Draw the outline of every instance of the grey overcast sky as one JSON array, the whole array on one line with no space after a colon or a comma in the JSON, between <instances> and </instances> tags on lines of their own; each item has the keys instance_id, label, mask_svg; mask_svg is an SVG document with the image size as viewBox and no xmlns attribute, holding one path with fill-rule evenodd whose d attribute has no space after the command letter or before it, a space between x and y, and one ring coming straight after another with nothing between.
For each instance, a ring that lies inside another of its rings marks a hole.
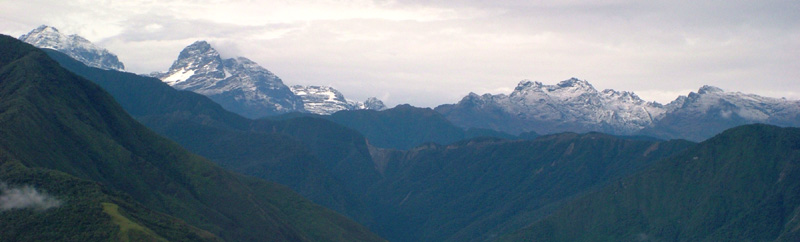
<instances>
[{"instance_id":1,"label":"grey overcast sky","mask_svg":"<svg viewBox=\"0 0 800 242\"><path fill-rule=\"evenodd\" d=\"M404 103L425 107L457 102L468 93L510 93L520 80L527 79L552 84L572 77L587 80L600 90L633 91L645 100L665 103L707 84L727 90L800 100L800 0L777 1L695 1L559 0L525 1L499 0L495 1L355 0L268 1L246 0L185 0L177 1L131 0L122 1L0 0L0 33L17 37L43 24L55 27L65 34L78 34L118 55L129 71L139 73L167 70L182 49L196 40L207 40L225 57L243 56L252 59L282 78L287 85L330 85L342 91L349 99L362 100L375 95L391 106Z\"/></svg>"}]
</instances>

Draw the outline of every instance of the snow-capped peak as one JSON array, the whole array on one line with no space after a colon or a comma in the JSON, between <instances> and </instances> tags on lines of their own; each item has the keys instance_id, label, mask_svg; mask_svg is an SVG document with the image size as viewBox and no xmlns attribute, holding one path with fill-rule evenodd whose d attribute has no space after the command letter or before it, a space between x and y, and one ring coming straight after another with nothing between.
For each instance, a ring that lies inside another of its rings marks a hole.
<instances>
[{"instance_id":1,"label":"snow-capped peak","mask_svg":"<svg viewBox=\"0 0 800 242\"><path fill-rule=\"evenodd\" d=\"M669 109L674 110L679 113L707 114L727 118L737 116L742 119L754 122L766 122L771 119L776 120L782 117L788 117L791 119L800 115L800 102L794 102L778 98L765 97L753 94L749 94L738 92L726 92L721 88L705 85L699 89L697 93L692 92L688 96L682 96L671 103ZM788 121L780 121L783 123L792 123ZM709 112L717 112L713 115Z\"/></svg>"},{"instance_id":2,"label":"snow-capped peak","mask_svg":"<svg viewBox=\"0 0 800 242\"><path fill-rule=\"evenodd\" d=\"M190 78L196 74L200 74L220 79L225 78L225 72L223 66L223 62L218 52L214 49L205 41L196 41L182 50L179 55L177 60L175 60L166 75L160 78L165 82L173 86L176 86L181 89L190 89L190 86L197 86L198 83L191 84L186 82ZM199 83L213 86L217 82L212 82L208 83Z\"/></svg>"},{"instance_id":3,"label":"snow-capped peak","mask_svg":"<svg viewBox=\"0 0 800 242\"><path fill-rule=\"evenodd\" d=\"M524 123L538 123L545 129L532 131L543 133L570 131L598 131L614 133L630 134L647 126L667 111L659 104L646 102L631 92L610 90L598 91L587 81L575 78L571 78L554 85L547 85L537 82L522 80L511 94L487 95L480 96L471 94L466 97L456 105L456 109L440 109L445 110L470 109L501 110ZM531 130L509 130L503 130L512 133Z\"/></svg>"},{"instance_id":4,"label":"snow-capped peak","mask_svg":"<svg viewBox=\"0 0 800 242\"><path fill-rule=\"evenodd\" d=\"M360 108L361 109L375 110L379 111L387 109L387 107L382 101L375 97L371 97L366 100Z\"/></svg>"},{"instance_id":5,"label":"snow-capped peak","mask_svg":"<svg viewBox=\"0 0 800 242\"><path fill-rule=\"evenodd\" d=\"M43 48L58 49L63 48L69 42L69 38L67 36L62 34L54 27L42 25L26 34L22 35L19 39L29 43L39 48Z\"/></svg>"},{"instance_id":6,"label":"snow-capped peak","mask_svg":"<svg viewBox=\"0 0 800 242\"><path fill-rule=\"evenodd\" d=\"M535 90L540 88L544 85L540 82L536 81L525 80L521 80L515 89L515 91L518 90L526 90L530 89L531 90Z\"/></svg>"},{"instance_id":7,"label":"snow-capped peak","mask_svg":"<svg viewBox=\"0 0 800 242\"><path fill-rule=\"evenodd\" d=\"M118 60L117 56L104 49L93 44L81 36L75 35L65 35L59 32L56 28L50 26L42 25L27 33L19 37L19 39L39 48L46 48L53 49L66 54L71 57L89 66L109 70L124 70L124 65Z\"/></svg>"},{"instance_id":8,"label":"snow-capped peak","mask_svg":"<svg viewBox=\"0 0 800 242\"><path fill-rule=\"evenodd\" d=\"M800 101L772 98L738 92L726 92L720 88L706 85L685 96L681 96L666 105L643 100L633 92L608 89L599 92L587 81L571 78L552 86L526 80L521 81L511 94L486 95L469 94L456 104L439 106L435 108L452 122L463 127L488 128L511 133L534 131L538 133L577 132L595 131L626 135L644 134L667 138L683 138L699 141L736 125L758 122L784 126L800 126Z\"/></svg>"},{"instance_id":9,"label":"snow-capped peak","mask_svg":"<svg viewBox=\"0 0 800 242\"><path fill-rule=\"evenodd\" d=\"M155 75L161 80L177 89L193 91L208 96L229 110L250 118L257 118L265 116L295 111L304 111L301 98L293 94L289 88L276 75L247 58L241 57L222 59L219 53L206 41L197 41L182 49L177 59L166 73Z\"/></svg>"},{"instance_id":10,"label":"snow-capped peak","mask_svg":"<svg viewBox=\"0 0 800 242\"><path fill-rule=\"evenodd\" d=\"M609 99L616 99L622 102L637 103L637 104L644 103L647 101L642 100L639 96L632 92L626 91L618 91L611 89L606 89L601 92L601 93Z\"/></svg>"},{"instance_id":11,"label":"snow-capped peak","mask_svg":"<svg viewBox=\"0 0 800 242\"><path fill-rule=\"evenodd\" d=\"M699 94L712 93L723 93L724 91L723 89L716 87L707 85L703 85L698 91Z\"/></svg>"},{"instance_id":12,"label":"snow-capped peak","mask_svg":"<svg viewBox=\"0 0 800 242\"><path fill-rule=\"evenodd\" d=\"M190 58L201 57L220 57L219 53L214 49L211 46L208 42L201 40L202 41L197 41L184 48L180 53L178 57L178 60Z\"/></svg>"},{"instance_id":13,"label":"snow-capped peak","mask_svg":"<svg viewBox=\"0 0 800 242\"><path fill-rule=\"evenodd\" d=\"M363 103L360 102L347 100L341 92L329 86L309 86L295 85L290 87L294 94L300 96L303 101L305 110L312 113L323 115L329 115L342 110L358 110L363 109L382 110L386 108L383 102L373 97L368 99Z\"/></svg>"},{"instance_id":14,"label":"snow-capped peak","mask_svg":"<svg viewBox=\"0 0 800 242\"><path fill-rule=\"evenodd\" d=\"M590 89L594 89L594 87L587 81L578 79L574 77L560 82L556 85L562 88L569 88L569 87L573 88Z\"/></svg>"},{"instance_id":15,"label":"snow-capped peak","mask_svg":"<svg viewBox=\"0 0 800 242\"><path fill-rule=\"evenodd\" d=\"M577 98L583 96L597 96L599 92L590 84L586 81L573 78L563 81L562 81L555 85L545 85L540 82L532 82L527 80L521 81L509 97L520 99L527 99L528 101L539 100L565 100ZM588 97L584 97L580 99L587 98Z\"/></svg>"}]
</instances>

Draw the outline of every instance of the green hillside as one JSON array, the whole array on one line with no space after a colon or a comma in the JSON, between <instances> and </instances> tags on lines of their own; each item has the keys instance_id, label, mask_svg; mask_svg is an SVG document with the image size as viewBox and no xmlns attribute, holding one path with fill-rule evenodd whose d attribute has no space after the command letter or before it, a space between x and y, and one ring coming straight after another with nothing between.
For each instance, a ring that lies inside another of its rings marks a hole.
<instances>
[{"instance_id":1,"label":"green hillside","mask_svg":"<svg viewBox=\"0 0 800 242\"><path fill-rule=\"evenodd\" d=\"M205 96L187 91L177 91L157 79L123 72L104 70L89 67L55 50L44 50L54 59L67 69L94 82L106 90L134 117L152 130L173 140L189 150L210 159L224 168L244 174L254 176L287 185L305 197L360 221L370 221L370 212L351 189L363 190L377 178L364 137L356 132L326 120L308 117L277 121L267 120L250 120L225 110ZM349 172L364 173L357 176ZM344 183L353 185L348 188Z\"/></svg>"},{"instance_id":2,"label":"green hillside","mask_svg":"<svg viewBox=\"0 0 800 242\"><path fill-rule=\"evenodd\" d=\"M3 35L0 39L0 113L0 150L8 159L2 164L17 160L22 167L47 171L60 172L75 179L95 182L107 190L122 194L132 203L137 203L153 211L173 216L191 225L212 233L225 240L269 240L282 241L323 240L344 241L381 239L359 225L308 201L282 186L231 173L194 154L189 153L173 142L160 137L129 117L110 95L97 86L82 78L65 70L42 51ZM108 219L119 224L139 235L158 234L152 238L169 238L158 229L139 223L126 216L124 206L113 201L101 200L91 205L109 214ZM32 233L43 226L32 226ZM36 221L47 224L47 220ZM10 226L17 223L3 223Z\"/></svg>"},{"instance_id":3,"label":"green hillside","mask_svg":"<svg viewBox=\"0 0 800 242\"><path fill-rule=\"evenodd\" d=\"M3 153L0 159L0 179L9 187L28 186L58 202L57 206L46 209L31 207L11 209L0 211L0 228L4 231L0 235L0 241L105 241L110 240L131 241L220 241L217 236L189 225L177 218L153 211L134 201L127 195L106 189L102 184L82 179L60 172L46 169L25 167L19 161L10 159ZM113 207L113 211L106 210L105 207Z\"/></svg>"},{"instance_id":4,"label":"green hillside","mask_svg":"<svg viewBox=\"0 0 800 242\"><path fill-rule=\"evenodd\" d=\"M444 127L451 127L440 115L430 110L402 106L381 112L369 111L336 114L340 122L351 122L352 129L315 117L297 116L279 120L260 120L248 121L225 111L208 99L196 94L176 91L157 80L125 73L86 68L75 61L53 52L52 56L65 66L91 79L111 92L126 108L145 124L189 149L209 158L229 169L283 183L319 203L346 214L390 239L400 241L482 240L518 229L552 212L554 208L573 197L643 168L660 158L691 145L687 142L664 142L653 140L632 140L597 134L584 135L570 134L542 137L534 141L512 141L488 138L475 139L449 145L427 145L404 151L371 148L355 129L371 130L372 135L382 135L389 140L405 135L411 138L398 144L411 144L406 141L421 142L429 137L466 137L483 132L450 129L455 136L438 136L442 133L425 126L437 122Z\"/></svg>"},{"instance_id":5,"label":"green hillside","mask_svg":"<svg viewBox=\"0 0 800 242\"><path fill-rule=\"evenodd\" d=\"M465 130L453 124L439 113L429 108L419 108L405 104L392 108L380 111L372 110L356 110L340 111L330 115L323 115L296 113L292 113L267 118L275 120L291 120L300 117L312 117L330 120L338 124L357 131L369 140L370 145L381 148L397 149L406 150L425 143L449 144L457 141L479 137L493 137L509 139L532 139L539 135L532 132L528 133L523 138L493 130L471 128Z\"/></svg>"},{"instance_id":6,"label":"green hillside","mask_svg":"<svg viewBox=\"0 0 800 242\"><path fill-rule=\"evenodd\" d=\"M800 128L782 128L765 125L747 125L728 130L686 151L659 162L648 170L618 182L569 204L551 216L505 238L508 241L730 241L800 241L800 143Z\"/></svg>"},{"instance_id":7,"label":"green hillside","mask_svg":"<svg viewBox=\"0 0 800 242\"><path fill-rule=\"evenodd\" d=\"M512 141L493 138L482 138L464 141L446 146L431 144L406 151L386 151L376 162L384 164L384 179L370 190L368 197L376 200L369 203L386 206L375 210L383 211L374 230L389 239L395 241L478 241L489 240L499 235L511 232L543 217L566 201L644 168L658 160L694 144L684 141L660 141L630 140L597 133L583 134L566 133L541 137L532 141Z\"/></svg>"}]
</instances>

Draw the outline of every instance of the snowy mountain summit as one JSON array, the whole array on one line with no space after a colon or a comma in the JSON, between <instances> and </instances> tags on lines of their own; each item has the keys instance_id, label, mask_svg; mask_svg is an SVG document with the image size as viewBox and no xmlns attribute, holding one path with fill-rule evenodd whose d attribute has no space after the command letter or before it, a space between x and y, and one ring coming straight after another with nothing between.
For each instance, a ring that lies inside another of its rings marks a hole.
<instances>
[{"instance_id":1,"label":"snowy mountain summit","mask_svg":"<svg viewBox=\"0 0 800 242\"><path fill-rule=\"evenodd\" d=\"M388 107L380 100L375 97L370 97L362 103L357 103L358 105L358 109L376 110L379 111L386 110Z\"/></svg>"},{"instance_id":2,"label":"snowy mountain summit","mask_svg":"<svg viewBox=\"0 0 800 242\"><path fill-rule=\"evenodd\" d=\"M276 75L247 58L240 57L225 59L205 41L198 41L182 49L177 59L166 73L156 73L152 75L177 89L192 91L207 96L228 110L246 117L255 118L296 111L304 111L302 99L291 91Z\"/></svg>"},{"instance_id":3,"label":"snowy mountain summit","mask_svg":"<svg viewBox=\"0 0 800 242\"><path fill-rule=\"evenodd\" d=\"M681 138L696 141L700 141L717 134L728 128L746 124L761 123L783 126L800 126L800 101L794 101L781 98L764 97L759 95L736 92L727 92L720 88L706 85L702 87L696 92L692 92L685 96L681 96L665 106L668 110L665 116L646 129L642 130L640 134L670 139Z\"/></svg>"},{"instance_id":4,"label":"snowy mountain summit","mask_svg":"<svg viewBox=\"0 0 800 242\"><path fill-rule=\"evenodd\" d=\"M689 93L688 96L680 96L674 101L666 105L671 115L679 115L689 118L689 116L712 116L720 118L735 120L744 120L754 122L767 123L771 123L779 125L791 125L791 123L800 123L800 101L792 101L781 98L774 98L738 92L727 92L720 88L712 86L705 85L696 92Z\"/></svg>"},{"instance_id":5,"label":"snowy mountain summit","mask_svg":"<svg viewBox=\"0 0 800 242\"><path fill-rule=\"evenodd\" d=\"M512 93L495 95L489 94L479 95L471 93L456 104L441 105L435 109L444 115L452 122L462 127L485 128L493 129L515 134L532 131L542 134L565 132L586 132L595 131L618 135L643 135L669 139L688 139L694 141L701 141L727 129L740 125L755 123L763 123L781 126L800 126L800 101L766 97L738 92L727 92L714 86L703 86L699 90L680 97L666 105L644 101L632 92L610 90L598 91L586 81L573 78L554 85L545 85L539 82L521 81Z\"/></svg>"},{"instance_id":6,"label":"snowy mountain summit","mask_svg":"<svg viewBox=\"0 0 800 242\"><path fill-rule=\"evenodd\" d=\"M367 99L364 103L348 100L344 96L340 91L328 86L309 86L295 85L290 87L293 92L302 98L306 111L317 114L324 115L329 115L342 110L352 110L371 109L380 111L386 109L386 107L383 102L374 97Z\"/></svg>"},{"instance_id":7,"label":"snowy mountain summit","mask_svg":"<svg viewBox=\"0 0 800 242\"><path fill-rule=\"evenodd\" d=\"M510 95L503 94L495 95L489 94L479 95L471 93L456 104L439 106L435 109L443 114L456 124L467 127L489 128L511 133L534 131L540 133L599 131L618 134L630 134L650 125L667 111L663 105L653 102L646 102L633 93L611 90L597 91L588 81L572 78L553 85L545 85L540 82L525 80L521 81Z\"/></svg>"},{"instance_id":8,"label":"snowy mountain summit","mask_svg":"<svg viewBox=\"0 0 800 242\"><path fill-rule=\"evenodd\" d=\"M65 35L59 32L56 28L43 25L19 37L19 39L38 48L46 48L53 49L66 54L71 57L89 66L102 69L111 70L116 70L120 71L124 70L124 65L119 61L117 56L104 49L93 44L84 38L77 35Z\"/></svg>"}]
</instances>

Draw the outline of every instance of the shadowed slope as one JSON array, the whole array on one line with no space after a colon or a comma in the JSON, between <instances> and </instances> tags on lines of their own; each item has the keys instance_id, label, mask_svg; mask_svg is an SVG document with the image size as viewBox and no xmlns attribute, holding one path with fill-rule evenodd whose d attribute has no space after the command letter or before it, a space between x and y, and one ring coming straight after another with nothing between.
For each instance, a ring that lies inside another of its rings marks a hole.
<instances>
[{"instance_id":1,"label":"shadowed slope","mask_svg":"<svg viewBox=\"0 0 800 242\"><path fill-rule=\"evenodd\" d=\"M211 232L227 240L318 240L322 239L343 240L381 240L360 226L306 200L281 186L230 173L214 165L205 159L187 152L171 141L162 138L130 118L114 100L99 87L80 77L67 71L41 51L7 36L1 36L0 41L0 132L0 148L12 160L16 160L27 167L61 171L78 178L98 182L112 190L128 194L134 200L153 210L180 218L190 224Z\"/></svg>"},{"instance_id":2,"label":"shadowed slope","mask_svg":"<svg viewBox=\"0 0 800 242\"><path fill-rule=\"evenodd\" d=\"M686 151L659 162L651 168L634 176L625 179L567 205L551 216L505 238L509 241L533 240L552 241L796 241L800 238L800 130L796 128L781 128L765 125L747 125L728 130Z\"/></svg>"}]
</instances>

